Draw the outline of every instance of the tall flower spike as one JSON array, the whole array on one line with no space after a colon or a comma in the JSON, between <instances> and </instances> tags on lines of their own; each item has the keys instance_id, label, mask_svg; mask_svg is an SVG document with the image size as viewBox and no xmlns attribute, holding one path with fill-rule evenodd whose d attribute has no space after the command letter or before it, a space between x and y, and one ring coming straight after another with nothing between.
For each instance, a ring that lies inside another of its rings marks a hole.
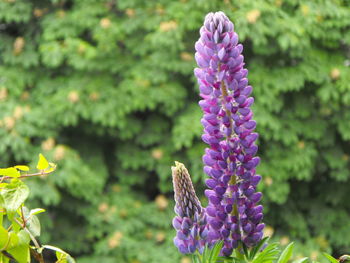
<instances>
[{"instance_id":1,"label":"tall flower spike","mask_svg":"<svg viewBox=\"0 0 350 263\"><path fill-rule=\"evenodd\" d=\"M205 240L207 236L208 230L206 219L205 209L203 209L197 197L189 174L185 166L181 163L175 161L175 167L172 167L172 172L174 191L174 195L176 203L175 207L175 211L177 215L173 220L173 225L177 232L174 242L182 254L194 253L196 249L202 251L206 242Z\"/></svg>"},{"instance_id":2,"label":"tall flower spike","mask_svg":"<svg viewBox=\"0 0 350 263\"><path fill-rule=\"evenodd\" d=\"M263 216L262 211L262 206L257 204L262 197L261 193L256 192L256 187L261 178L256 172L255 168L259 163L259 157L255 157L258 148L255 143L258 136L254 131L256 123L252 118L253 114L250 108L254 101L253 97L248 96L252 93L252 87L248 85L247 70L244 66L242 51L243 47L238 41L238 36L234 31L234 25L223 12L208 13L200 32L200 38L195 45L196 52L195 56L198 66L194 72L198 80L200 92L202 99L199 104L203 111L204 115L201 121L204 127L203 141L209 145L203 157L204 171L211 178L206 180L208 188L205 193L209 200L209 204L206 210L210 227L208 238L210 244L220 240L224 240L224 246L222 250L222 255L229 256L236 247L242 242L249 247L261 240L264 226L261 222Z\"/></svg>"}]
</instances>

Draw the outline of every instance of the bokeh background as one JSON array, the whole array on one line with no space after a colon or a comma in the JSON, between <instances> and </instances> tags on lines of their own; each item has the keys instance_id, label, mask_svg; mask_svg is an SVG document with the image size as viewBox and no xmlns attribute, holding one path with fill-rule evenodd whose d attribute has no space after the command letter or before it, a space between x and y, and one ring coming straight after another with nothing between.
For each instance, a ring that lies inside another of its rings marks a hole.
<instances>
[{"instance_id":1,"label":"bokeh background","mask_svg":"<svg viewBox=\"0 0 350 263\"><path fill-rule=\"evenodd\" d=\"M1 0L0 5L0 144L1 166L35 162L40 152L59 166L55 175L26 181L31 186L30 207L46 207L47 213L39 216L43 223L41 240L65 249L77 258L78 262L131 263L189 263L189 258L180 255L172 243L174 232L170 224L173 214L172 186L170 168L175 160L183 162L189 169L199 195L203 196L204 180L201 157L205 146L199 138L202 132L198 92L194 75L194 44L199 36L199 29L207 12L222 10L231 18L244 46L244 55L255 97L254 111L258 126L261 163L258 170L264 177L259 189L264 193L266 232L284 245L293 240L297 241L295 257L310 256L313 260L320 259L320 251L332 252L336 256L350 251L350 4L347 0L162 0Z\"/></svg>"}]
</instances>

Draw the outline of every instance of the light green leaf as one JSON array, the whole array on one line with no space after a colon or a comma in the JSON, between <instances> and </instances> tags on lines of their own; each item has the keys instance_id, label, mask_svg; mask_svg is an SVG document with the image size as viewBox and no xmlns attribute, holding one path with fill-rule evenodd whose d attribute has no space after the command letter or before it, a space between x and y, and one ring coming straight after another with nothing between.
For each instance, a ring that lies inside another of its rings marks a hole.
<instances>
[{"instance_id":1,"label":"light green leaf","mask_svg":"<svg viewBox=\"0 0 350 263\"><path fill-rule=\"evenodd\" d=\"M8 250L7 252L11 254L16 260L19 263L26 263L30 262L30 255L29 244L25 245L21 245Z\"/></svg>"},{"instance_id":2,"label":"light green leaf","mask_svg":"<svg viewBox=\"0 0 350 263\"><path fill-rule=\"evenodd\" d=\"M9 258L4 255L1 253L0 254L0 263L9 263Z\"/></svg>"},{"instance_id":3,"label":"light green leaf","mask_svg":"<svg viewBox=\"0 0 350 263\"><path fill-rule=\"evenodd\" d=\"M4 201L2 196L0 194L0 226L2 226L3 221L3 217L5 213L5 210L3 209L4 205Z\"/></svg>"},{"instance_id":4,"label":"light green leaf","mask_svg":"<svg viewBox=\"0 0 350 263\"><path fill-rule=\"evenodd\" d=\"M325 258L326 257L331 263L340 263L336 260L338 259L336 259L327 253L324 252L323 254Z\"/></svg>"},{"instance_id":5,"label":"light green leaf","mask_svg":"<svg viewBox=\"0 0 350 263\"><path fill-rule=\"evenodd\" d=\"M278 245L280 244L276 243L271 243L273 244L269 244L262 252L258 253L254 259L253 259L252 263L269 263L277 259L278 257L279 252Z\"/></svg>"},{"instance_id":6,"label":"light green leaf","mask_svg":"<svg viewBox=\"0 0 350 263\"><path fill-rule=\"evenodd\" d=\"M208 245L206 245L203 252L202 257L202 261L205 262L206 262L209 257L209 250Z\"/></svg>"},{"instance_id":7,"label":"light green leaf","mask_svg":"<svg viewBox=\"0 0 350 263\"><path fill-rule=\"evenodd\" d=\"M12 224L12 230L16 232L17 234L22 228L22 226L20 225L18 220L14 220L15 214L16 213L12 213L14 214L9 216L8 214L8 217Z\"/></svg>"},{"instance_id":8,"label":"light green leaf","mask_svg":"<svg viewBox=\"0 0 350 263\"><path fill-rule=\"evenodd\" d=\"M67 255L66 253L62 253L58 251L56 251L56 256L57 260L56 263L68 263L67 260Z\"/></svg>"},{"instance_id":9,"label":"light green leaf","mask_svg":"<svg viewBox=\"0 0 350 263\"><path fill-rule=\"evenodd\" d=\"M12 177L18 177L20 176L20 172L15 168L13 167L9 167L11 168L0 168L0 175Z\"/></svg>"},{"instance_id":10,"label":"light green leaf","mask_svg":"<svg viewBox=\"0 0 350 263\"><path fill-rule=\"evenodd\" d=\"M22 171L29 171L30 169L28 166L24 165L17 165L13 167L15 168Z\"/></svg>"},{"instance_id":11,"label":"light green leaf","mask_svg":"<svg viewBox=\"0 0 350 263\"><path fill-rule=\"evenodd\" d=\"M49 164L45 157L40 153L39 156L39 160L37 164L37 169L40 170L44 170L48 168L49 166Z\"/></svg>"},{"instance_id":12,"label":"light green leaf","mask_svg":"<svg viewBox=\"0 0 350 263\"><path fill-rule=\"evenodd\" d=\"M291 257L293 252L294 244L293 242L291 243L284 249L279 258L277 262L278 263L287 263L288 261Z\"/></svg>"},{"instance_id":13,"label":"light green leaf","mask_svg":"<svg viewBox=\"0 0 350 263\"><path fill-rule=\"evenodd\" d=\"M7 245L9 237L8 232L6 229L1 226L0 227L0 250L4 248Z\"/></svg>"},{"instance_id":14,"label":"light green leaf","mask_svg":"<svg viewBox=\"0 0 350 263\"><path fill-rule=\"evenodd\" d=\"M192 254L192 263L201 263L200 259L199 259L198 255L196 255Z\"/></svg>"},{"instance_id":15,"label":"light green leaf","mask_svg":"<svg viewBox=\"0 0 350 263\"><path fill-rule=\"evenodd\" d=\"M18 244L19 245L29 245L30 241L30 237L27 231L25 230L20 230L18 234L17 235L19 239Z\"/></svg>"},{"instance_id":16,"label":"light green leaf","mask_svg":"<svg viewBox=\"0 0 350 263\"><path fill-rule=\"evenodd\" d=\"M1 190L1 194L3 198L4 202L4 208L8 211L6 212L14 213L24 202L27 198L29 194L29 189L23 182L16 179L17 180L12 180L11 183L7 185Z\"/></svg>"},{"instance_id":17,"label":"light green leaf","mask_svg":"<svg viewBox=\"0 0 350 263\"><path fill-rule=\"evenodd\" d=\"M19 240L19 238L16 233L12 231L12 232L9 233L9 241L5 249L7 249L5 250L11 249L17 246L18 246Z\"/></svg>"},{"instance_id":18,"label":"light green leaf","mask_svg":"<svg viewBox=\"0 0 350 263\"><path fill-rule=\"evenodd\" d=\"M27 220L27 227L30 232L33 236L40 236L41 229L40 222L37 216L35 215L31 215Z\"/></svg>"}]
</instances>

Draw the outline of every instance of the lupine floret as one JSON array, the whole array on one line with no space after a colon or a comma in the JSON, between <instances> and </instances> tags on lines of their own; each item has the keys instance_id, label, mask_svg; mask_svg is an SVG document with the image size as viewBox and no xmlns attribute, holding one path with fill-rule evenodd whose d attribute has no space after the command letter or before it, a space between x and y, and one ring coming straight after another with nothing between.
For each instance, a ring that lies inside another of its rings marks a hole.
<instances>
[{"instance_id":1,"label":"lupine floret","mask_svg":"<svg viewBox=\"0 0 350 263\"><path fill-rule=\"evenodd\" d=\"M250 96L253 89L248 83L248 70L244 68L243 47L238 41L238 36L234 31L234 25L223 12L208 13L200 32L200 38L195 45L196 52L195 56L198 66L193 73L197 76L201 98L199 105L203 112L202 124L205 129L201 139L208 145L203 156L204 172L210 177L206 181L208 189L204 192L209 201L207 209L202 208L195 193L187 171L184 167L176 165L173 172L176 206L176 211L179 217L175 219L174 227L179 231L175 243L182 253L193 253L194 248L202 249L204 244L212 245L219 241L225 241L221 253L225 256L230 256L233 250L243 244L248 247L252 247L260 241L263 235L264 224L260 222L263 217L263 207L257 203L263 198L261 193L255 190L262 176L256 174L256 168L260 161L256 155L258 148L255 142L258 138L258 134L254 131L257 123L252 119L253 113L250 107L254 102L254 98ZM205 229L206 237L197 242L195 237L188 234L196 225L202 224L200 229ZM199 220L199 214L203 220Z\"/></svg>"},{"instance_id":2,"label":"lupine floret","mask_svg":"<svg viewBox=\"0 0 350 263\"><path fill-rule=\"evenodd\" d=\"M176 204L175 207L175 211L177 215L173 220L173 225L177 232L174 242L182 254L194 253L197 248L201 252L205 246L208 230L205 210L201 205L200 201L196 195L190 176L185 166L181 163L175 161L175 165L172 169L172 173L174 190L174 196Z\"/></svg>"}]
</instances>

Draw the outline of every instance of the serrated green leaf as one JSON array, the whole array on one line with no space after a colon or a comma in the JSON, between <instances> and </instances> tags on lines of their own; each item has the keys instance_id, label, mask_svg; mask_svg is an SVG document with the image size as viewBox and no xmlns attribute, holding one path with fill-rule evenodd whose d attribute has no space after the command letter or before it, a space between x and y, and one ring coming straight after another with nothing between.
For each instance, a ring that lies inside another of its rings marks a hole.
<instances>
[{"instance_id":1,"label":"serrated green leaf","mask_svg":"<svg viewBox=\"0 0 350 263\"><path fill-rule=\"evenodd\" d=\"M29 195L29 188L21 181L17 179L16 180L12 180L10 184L6 185L1 191L1 196L3 197L4 203L4 207L8 213L13 213L22 205Z\"/></svg>"},{"instance_id":2,"label":"serrated green leaf","mask_svg":"<svg viewBox=\"0 0 350 263\"><path fill-rule=\"evenodd\" d=\"M49 167L49 163L44 156L40 153L39 156L39 160L37 164L37 169L40 170L44 170L48 168Z\"/></svg>"},{"instance_id":3,"label":"serrated green leaf","mask_svg":"<svg viewBox=\"0 0 350 263\"><path fill-rule=\"evenodd\" d=\"M20 176L20 172L15 168L13 167L9 167L11 168L0 168L0 175L11 177L14 177L15 178Z\"/></svg>"},{"instance_id":4,"label":"serrated green leaf","mask_svg":"<svg viewBox=\"0 0 350 263\"><path fill-rule=\"evenodd\" d=\"M278 263L287 263L288 261L291 257L293 252L294 244L293 242L289 244L282 252L277 262Z\"/></svg>"},{"instance_id":5,"label":"serrated green leaf","mask_svg":"<svg viewBox=\"0 0 350 263\"><path fill-rule=\"evenodd\" d=\"M332 263L339 263L336 258L335 258L327 253L323 252L325 253L322 253L324 256L325 257Z\"/></svg>"}]
</instances>

